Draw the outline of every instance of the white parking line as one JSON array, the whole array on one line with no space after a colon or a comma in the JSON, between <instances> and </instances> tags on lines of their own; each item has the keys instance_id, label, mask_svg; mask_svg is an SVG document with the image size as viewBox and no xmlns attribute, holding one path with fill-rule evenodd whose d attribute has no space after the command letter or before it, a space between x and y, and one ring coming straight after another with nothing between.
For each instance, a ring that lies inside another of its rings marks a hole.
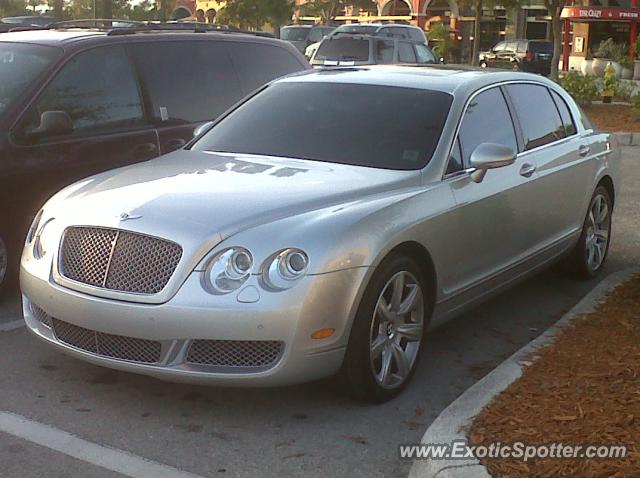
<instances>
[{"instance_id":1,"label":"white parking line","mask_svg":"<svg viewBox=\"0 0 640 478\"><path fill-rule=\"evenodd\" d=\"M8 412L0 412L0 432L4 432L103 468L134 478L202 478L202 477L159 463L151 461L124 451L100 445L87 441L69 433L28 419L22 416Z\"/></svg>"},{"instance_id":2,"label":"white parking line","mask_svg":"<svg viewBox=\"0 0 640 478\"><path fill-rule=\"evenodd\" d=\"M18 320L17 320L5 323L0 323L0 332L6 332L14 330L23 327L25 324L24 320L20 319Z\"/></svg>"}]
</instances>

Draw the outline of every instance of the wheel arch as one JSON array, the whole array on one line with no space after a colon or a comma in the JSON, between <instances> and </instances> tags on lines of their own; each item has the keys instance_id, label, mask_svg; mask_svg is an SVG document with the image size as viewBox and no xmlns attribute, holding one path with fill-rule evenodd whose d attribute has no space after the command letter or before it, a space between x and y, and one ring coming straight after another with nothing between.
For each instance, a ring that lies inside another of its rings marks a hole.
<instances>
[{"instance_id":1,"label":"wheel arch","mask_svg":"<svg viewBox=\"0 0 640 478\"><path fill-rule=\"evenodd\" d=\"M612 206L616 207L615 206L615 187L612 178L608 175L604 175L599 181L596 188L602 186L606 188L608 192L612 202Z\"/></svg>"}]
</instances>

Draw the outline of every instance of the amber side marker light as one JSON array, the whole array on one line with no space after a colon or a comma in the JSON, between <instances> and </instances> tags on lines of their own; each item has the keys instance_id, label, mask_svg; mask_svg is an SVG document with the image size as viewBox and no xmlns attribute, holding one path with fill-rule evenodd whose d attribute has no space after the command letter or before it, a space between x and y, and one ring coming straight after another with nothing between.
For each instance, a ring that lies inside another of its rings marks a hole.
<instances>
[{"instance_id":1,"label":"amber side marker light","mask_svg":"<svg viewBox=\"0 0 640 478\"><path fill-rule=\"evenodd\" d=\"M312 339L324 339L329 337L334 334L335 330L334 328L324 328L318 330L314 332L311 336Z\"/></svg>"}]
</instances>

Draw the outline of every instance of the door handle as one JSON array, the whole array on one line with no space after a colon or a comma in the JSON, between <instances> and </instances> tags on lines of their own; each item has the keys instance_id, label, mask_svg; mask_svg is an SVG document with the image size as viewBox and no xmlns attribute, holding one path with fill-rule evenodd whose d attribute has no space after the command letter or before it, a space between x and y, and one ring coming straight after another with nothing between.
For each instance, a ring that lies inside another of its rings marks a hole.
<instances>
[{"instance_id":1,"label":"door handle","mask_svg":"<svg viewBox=\"0 0 640 478\"><path fill-rule=\"evenodd\" d=\"M579 148L579 154L582 158L583 157L589 154L590 150L590 147L586 145L581 145Z\"/></svg>"},{"instance_id":2,"label":"door handle","mask_svg":"<svg viewBox=\"0 0 640 478\"><path fill-rule=\"evenodd\" d=\"M175 138L168 140L166 143L167 149L172 151L176 149L180 148L186 144L186 141L182 138Z\"/></svg>"},{"instance_id":3,"label":"door handle","mask_svg":"<svg viewBox=\"0 0 640 478\"><path fill-rule=\"evenodd\" d=\"M520 175L524 177L530 177L534 174L536 170L536 166L526 163L521 167L520 171Z\"/></svg>"}]
</instances>

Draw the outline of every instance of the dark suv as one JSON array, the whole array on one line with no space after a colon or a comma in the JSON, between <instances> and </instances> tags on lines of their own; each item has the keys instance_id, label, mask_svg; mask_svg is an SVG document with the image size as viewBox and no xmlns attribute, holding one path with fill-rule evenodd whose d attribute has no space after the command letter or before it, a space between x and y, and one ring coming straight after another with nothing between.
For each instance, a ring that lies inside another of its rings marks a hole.
<instances>
[{"instance_id":1,"label":"dark suv","mask_svg":"<svg viewBox=\"0 0 640 478\"><path fill-rule=\"evenodd\" d=\"M50 195L68 184L97 172L153 158L181 147L192 138L195 127L215 118L240 99L275 78L311 68L304 57L291 45L282 41L235 33L194 33L129 29L98 31L72 29L60 31L46 30L0 34L0 205L0 288L8 260L5 246L9 246L9 268L16 264L29 220Z\"/></svg>"},{"instance_id":2,"label":"dark suv","mask_svg":"<svg viewBox=\"0 0 640 478\"><path fill-rule=\"evenodd\" d=\"M500 42L494 46L491 50L480 54L480 66L485 67L506 68L521 71L549 75L553 53L553 45L551 41L537 40L510 40Z\"/></svg>"}]
</instances>

